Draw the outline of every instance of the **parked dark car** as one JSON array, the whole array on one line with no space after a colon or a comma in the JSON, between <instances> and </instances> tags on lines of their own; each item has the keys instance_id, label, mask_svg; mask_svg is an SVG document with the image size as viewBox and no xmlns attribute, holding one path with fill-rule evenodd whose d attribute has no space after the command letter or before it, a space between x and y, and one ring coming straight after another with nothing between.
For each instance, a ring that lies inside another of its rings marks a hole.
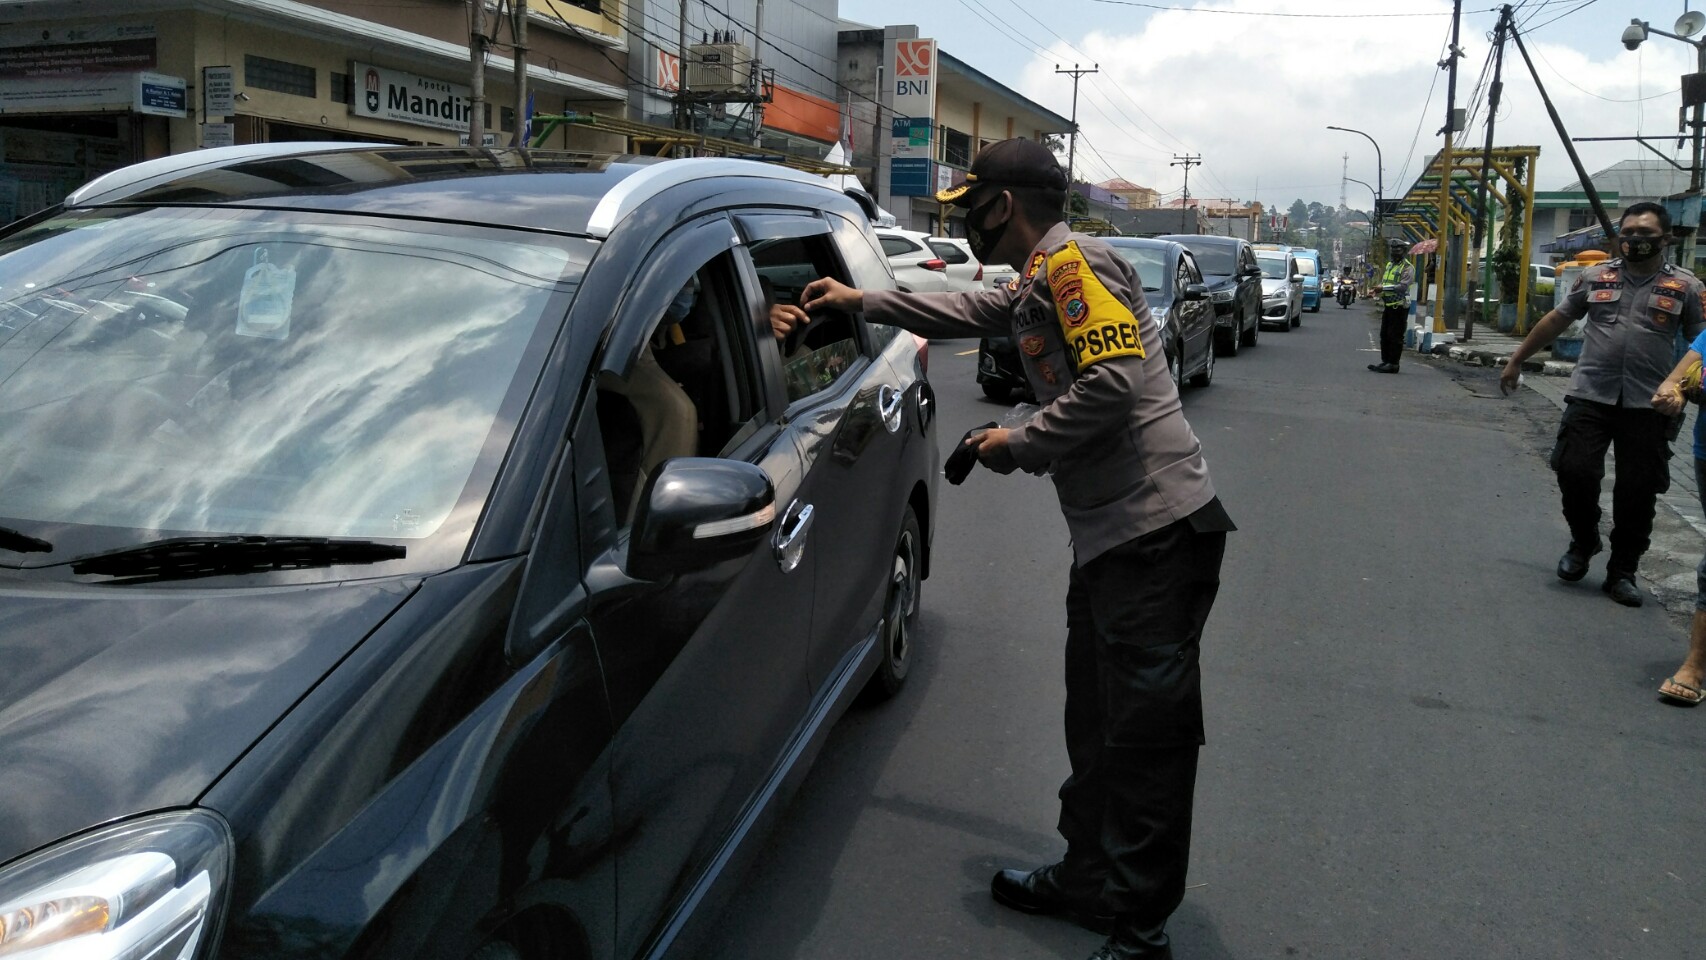
<instances>
[{"instance_id":1,"label":"parked dark car","mask_svg":"<svg viewBox=\"0 0 1706 960\"><path fill-rule=\"evenodd\" d=\"M1216 359L1214 315L1202 275L1190 250L1176 242L1158 239L1111 237L1104 240L1136 269L1151 311L1156 320L1167 356L1169 370L1176 385L1209 386L1212 381Z\"/></svg>"},{"instance_id":2,"label":"parked dark car","mask_svg":"<svg viewBox=\"0 0 1706 960\"><path fill-rule=\"evenodd\" d=\"M1241 347L1257 345L1262 311L1261 272L1250 243L1240 238L1199 235L1173 235L1156 238L1181 243L1194 255L1214 308L1218 353L1223 356L1235 356Z\"/></svg>"},{"instance_id":3,"label":"parked dark car","mask_svg":"<svg viewBox=\"0 0 1706 960\"><path fill-rule=\"evenodd\" d=\"M862 208L818 178L748 161L643 159L468 149L295 144L202 151L117 171L0 235L0 744L0 904L7 956L212 958L315 957L597 960L675 955L690 948L852 697L892 697L906 679L929 553L938 462L931 394L910 336L857 315L825 313L778 345L765 302L791 302L820 273L866 287L892 284Z\"/></svg>"}]
</instances>

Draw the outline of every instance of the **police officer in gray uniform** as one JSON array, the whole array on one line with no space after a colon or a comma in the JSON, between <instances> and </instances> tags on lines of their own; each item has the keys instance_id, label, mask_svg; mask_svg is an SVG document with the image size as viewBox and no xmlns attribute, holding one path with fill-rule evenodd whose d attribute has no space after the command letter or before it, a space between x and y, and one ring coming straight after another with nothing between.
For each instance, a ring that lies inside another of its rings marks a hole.
<instances>
[{"instance_id":1,"label":"police officer in gray uniform","mask_svg":"<svg viewBox=\"0 0 1706 960\"><path fill-rule=\"evenodd\" d=\"M1022 275L1002 290L944 294L857 291L829 278L815 281L803 292L804 307L864 311L867 318L939 339L1011 335L1042 411L1022 427L990 430L971 439L980 462L997 473L1051 471L1074 552L1067 601L1065 729L1071 774L1060 789L1060 831L1068 846L1062 861L1031 870L1002 870L991 889L997 901L1025 912L1059 914L1111 936L1094 956L1106 960L1171 957L1165 922L1183 898L1198 751L1204 740L1198 656L1200 635L1217 593L1226 532L1235 528L1214 493L1198 440L1185 420L1157 329L1133 267L1105 244L1062 223L1067 179L1050 151L1033 141L1015 139L992 144L977 155L964 184L938 194L939 201L968 207L967 236L979 261L1023 264Z\"/></svg>"},{"instance_id":2,"label":"police officer in gray uniform","mask_svg":"<svg viewBox=\"0 0 1706 960\"><path fill-rule=\"evenodd\" d=\"M1501 374L1501 390L1514 391L1523 361L1558 337L1571 322L1586 316L1581 356L1566 392L1567 403L1550 463L1558 476L1564 515L1573 539L1557 565L1557 577L1573 582L1585 577L1592 557L1601 550L1599 497L1607 449L1615 445L1617 469L1613 495L1613 522L1604 591L1620 604L1640 607L1643 597L1634 579L1639 560L1649 545L1657 495L1668 490L1670 446L1676 424L1653 408L1651 399L1687 346L1703 327L1703 284L1690 273L1663 261L1672 222L1660 204L1644 202L1627 207L1620 220L1617 242L1623 257L1585 268L1566 298L1540 321L1511 356Z\"/></svg>"}]
</instances>

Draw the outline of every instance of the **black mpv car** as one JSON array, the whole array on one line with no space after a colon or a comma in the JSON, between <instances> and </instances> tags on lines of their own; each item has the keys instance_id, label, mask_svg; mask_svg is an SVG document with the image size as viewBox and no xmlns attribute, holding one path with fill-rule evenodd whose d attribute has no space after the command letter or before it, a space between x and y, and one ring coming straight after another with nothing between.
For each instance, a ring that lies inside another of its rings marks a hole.
<instances>
[{"instance_id":1,"label":"black mpv car","mask_svg":"<svg viewBox=\"0 0 1706 960\"><path fill-rule=\"evenodd\" d=\"M777 344L766 311L825 273L867 287L893 284L862 208L818 178L759 163L449 149L294 145L224 148L142 164L94 181L56 208L0 231L0 817L0 954L94 958L635 958L682 951L854 695L892 696L905 680L928 558L937 464L932 396L909 335L829 312Z\"/></svg>"},{"instance_id":2,"label":"black mpv car","mask_svg":"<svg viewBox=\"0 0 1706 960\"><path fill-rule=\"evenodd\" d=\"M1249 242L1240 238L1203 235L1169 235L1156 238L1184 245L1195 257L1214 308L1218 352L1224 356L1235 356L1242 346L1255 346L1258 341L1263 301L1261 271Z\"/></svg>"}]
</instances>

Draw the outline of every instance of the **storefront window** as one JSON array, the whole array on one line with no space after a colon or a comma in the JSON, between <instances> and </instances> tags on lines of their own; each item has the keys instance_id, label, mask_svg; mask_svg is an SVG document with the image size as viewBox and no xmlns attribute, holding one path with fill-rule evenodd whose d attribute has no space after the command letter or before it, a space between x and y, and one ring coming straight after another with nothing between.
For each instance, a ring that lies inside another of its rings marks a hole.
<instances>
[{"instance_id":1,"label":"storefront window","mask_svg":"<svg viewBox=\"0 0 1706 960\"><path fill-rule=\"evenodd\" d=\"M317 96L317 76L313 67L252 55L245 55L244 83L250 87L312 98Z\"/></svg>"}]
</instances>

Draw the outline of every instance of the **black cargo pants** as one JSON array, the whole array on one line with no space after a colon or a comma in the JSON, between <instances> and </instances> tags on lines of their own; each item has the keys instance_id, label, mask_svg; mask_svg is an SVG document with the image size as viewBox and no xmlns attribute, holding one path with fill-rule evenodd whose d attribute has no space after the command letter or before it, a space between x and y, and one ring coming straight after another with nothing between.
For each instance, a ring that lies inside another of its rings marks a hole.
<instances>
[{"instance_id":1,"label":"black cargo pants","mask_svg":"<svg viewBox=\"0 0 1706 960\"><path fill-rule=\"evenodd\" d=\"M1613 528L1610 535L1611 554L1607 566L1608 574L1633 575L1648 545L1654 519L1657 496L1669 489L1669 418L1651 409L1625 407L1569 397L1550 462L1558 477L1563 512L1574 543L1588 550L1600 544L1598 529L1601 513L1599 502L1607 449L1615 449L1616 473L1613 494Z\"/></svg>"},{"instance_id":2,"label":"black cargo pants","mask_svg":"<svg viewBox=\"0 0 1706 960\"><path fill-rule=\"evenodd\" d=\"M1202 630L1216 595L1226 536L1224 529L1200 533L1189 518L1134 539L1072 569L1068 597L1065 728L1071 773L1060 789L1060 831L1068 845L1061 881L1086 897L1100 888L1100 902L1128 929L1151 931L1166 943L1161 927L1183 898L1189 850L1198 751L1204 737L1198 656Z\"/></svg>"},{"instance_id":3,"label":"black cargo pants","mask_svg":"<svg viewBox=\"0 0 1706 960\"><path fill-rule=\"evenodd\" d=\"M1381 359L1383 363L1398 365L1402 358L1405 329L1408 322L1409 311L1408 304L1396 306L1383 306L1379 342Z\"/></svg>"}]
</instances>

